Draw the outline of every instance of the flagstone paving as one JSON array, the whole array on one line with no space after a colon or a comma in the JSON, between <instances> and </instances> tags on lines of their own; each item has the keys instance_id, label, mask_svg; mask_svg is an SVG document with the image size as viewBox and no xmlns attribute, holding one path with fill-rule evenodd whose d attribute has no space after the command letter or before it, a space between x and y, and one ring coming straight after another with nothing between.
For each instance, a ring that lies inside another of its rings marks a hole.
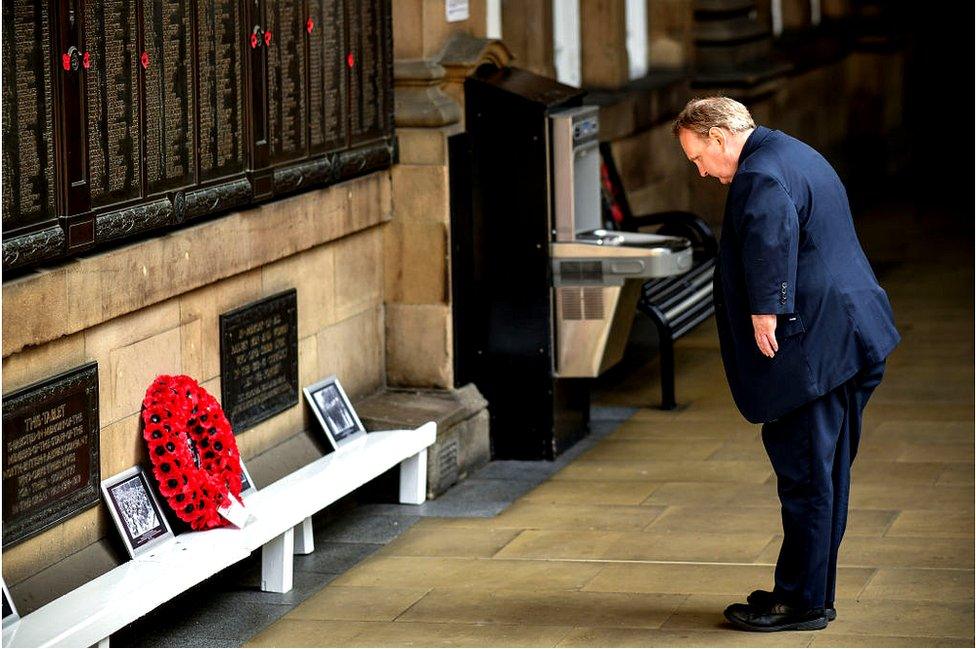
<instances>
[{"instance_id":1,"label":"flagstone paving","mask_svg":"<svg viewBox=\"0 0 976 649\"><path fill-rule=\"evenodd\" d=\"M482 507L478 518L435 501L419 508L388 506L369 511L421 516L410 527L249 640L253 646L974 646L973 533L973 299L972 228L955 237L947 222L894 205L883 205L858 221L859 233L893 302L903 342L890 359L886 376L866 409L863 441L854 473L849 533L841 549L836 620L823 632L749 635L727 627L721 610L756 587L769 588L780 537L775 481L755 426L745 423L733 407L723 376L714 325L711 321L677 343L679 411L665 412L653 408L660 392L653 362L602 386L594 401L605 405L644 406L580 449L541 485L528 477L515 504ZM527 463L499 464L494 477L532 475Z\"/></svg>"}]
</instances>

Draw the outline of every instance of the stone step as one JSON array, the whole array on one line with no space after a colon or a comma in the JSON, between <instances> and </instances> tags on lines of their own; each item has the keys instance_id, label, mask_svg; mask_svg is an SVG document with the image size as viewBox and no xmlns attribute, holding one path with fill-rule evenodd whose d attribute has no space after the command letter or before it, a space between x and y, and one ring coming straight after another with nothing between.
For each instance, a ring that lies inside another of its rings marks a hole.
<instances>
[{"instance_id":1,"label":"stone step","mask_svg":"<svg viewBox=\"0 0 976 649\"><path fill-rule=\"evenodd\" d=\"M428 498L434 498L491 460L487 402L472 383L455 390L387 389L355 404L359 416L367 430L387 430L417 427L428 421L437 422L437 440L428 450L427 468L428 474Z\"/></svg>"}]
</instances>

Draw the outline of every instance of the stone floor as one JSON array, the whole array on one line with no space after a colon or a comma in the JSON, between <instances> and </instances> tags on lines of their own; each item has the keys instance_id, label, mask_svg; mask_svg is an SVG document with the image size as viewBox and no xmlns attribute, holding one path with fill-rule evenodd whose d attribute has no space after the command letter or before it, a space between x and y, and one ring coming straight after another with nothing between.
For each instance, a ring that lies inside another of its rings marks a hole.
<instances>
[{"instance_id":1,"label":"stone floor","mask_svg":"<svg viewBox=\"0 0 976 649\"><path fill-rule=\"evenodd\" d=\"M841 550L837 619L825 631L766 635L742 633L726 627L720 611L752 589L771 586L772 571L781 538L774 479L755 427L736 414L723 378L713 322L678 342L678 397L684 407L675 413L641 408L549 478L492 517L481 511L465 517L425 517L247 642L253 646L974 646L973 236L971 222L961 227L938 214L918 212L897 204L882 205L859 218L858 229L894 305L904 341L889 360L887 375L866 410L864 438L855 468L849 531ZM655 404L659 392L653 363L601 388L596 401L612 405Z\"/></svg>"},{"instance_id":2,"label":"stone floor","mask_svg":"<svg viewBox=\"0 0 976 649\"><path fill-rule=\"evenodd\" d=\"M745 423L734 409L724 379L711 321L677 343L679 411L656 411L659 392L656 363L638 364L607 376L596 393L594 433L554 463L494 462L440 498L417 507L347 501L316 517L316 553L296 559L295 590L282 596L258 591L259 563L253 556L113 636L113 644L137 646L742 646L974 646L973 234L971 217L955 221L934 209L916 210L897 200L859 211L858 231L894 306L903 342L889 360L887 375L866 409L864 438L855 468L849 531L841 550L837 620L825 631L766 635L737 632L724 624L721 609L756 587L769 587L781 533L774 481L755 426Z\"/></svg>"}]
</instances>

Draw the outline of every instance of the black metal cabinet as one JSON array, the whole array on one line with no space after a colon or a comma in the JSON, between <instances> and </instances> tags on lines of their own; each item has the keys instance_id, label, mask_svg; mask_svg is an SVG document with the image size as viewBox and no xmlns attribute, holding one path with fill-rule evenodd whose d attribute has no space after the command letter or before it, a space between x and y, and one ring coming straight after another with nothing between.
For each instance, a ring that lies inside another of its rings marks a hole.
<instances>
[{"instance_id":1,"label":"black metal cabinet","mask_svg":"<svg viewBox=\"0 0 976 649\"><path fill-rule=\"evenodd\" d=\"M554 109L581 105L584 92L516 68L499 69L487 66L465 82L467 142L457 141L452 148L452 164L465 166L455 172L471 178L470 203L452 207L452 234L467 250L454 249L454 281L466 291L454 304L454 335L466 342L456 348L456 367L465 378L474 382L489 402L493 456L505 459L551 459L586 432L589 413L588 385L584 381L556 379L554 370L551 246L548 115Z\"/></svg>"}]
</instances>

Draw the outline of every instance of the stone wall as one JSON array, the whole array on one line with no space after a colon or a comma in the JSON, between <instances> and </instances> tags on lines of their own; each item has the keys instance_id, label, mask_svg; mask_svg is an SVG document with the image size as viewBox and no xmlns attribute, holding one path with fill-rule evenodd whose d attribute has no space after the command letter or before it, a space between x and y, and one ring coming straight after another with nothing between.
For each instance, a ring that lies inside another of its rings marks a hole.
<instances>
[{"instance_id":1,"label":"stone wall","mask_svg":"<svg viewBox=\"0 0 976 649\"><path fill-rule=\"evenodd\" d=\"M831 159L833 154L853 141L867 140L879 143L878 155L873 164L885 164L885 141L899 128L902 118L904 59L901 53L854 52L835 62L783 78L772 93L747 103L757 123L786 132L806 142ZM726 191L716 180L699 178L696 170L685 158L671 132L671 119L663 119L650 126L613 139L612 150L633 211L637 214L668 210L689 210L697 213L715 226L721 223ZM612 114L613 106L601 107L601 118L617 119ZM688 96L711 94L691 91Z\"/></svg>"},{"instance_id":2,"label":"stone wall","mask_svg":"<svg viewBox=\"0 0 976 649\"><path fill-rule=\"evenodd\" d=\"M182 373L193 377L220 399L219 314L289 288L297 288L300 385L307 385L330 374L337 374L353 400L374 392L385 385L384 275L384 229L393 216L391 172L378 173L236 213L189 228L33 273L3 285L3 394L91 360L99 362L100 471L103 479L146 460L140 433L140 405L146 389L156 375ZM116 533L105 508L100 505L3 552L3 576L12 587L71 554ZM241 456L246 460L311 427L302 398L297 405L238 435Z\"/></svg>"}]
</instances>

